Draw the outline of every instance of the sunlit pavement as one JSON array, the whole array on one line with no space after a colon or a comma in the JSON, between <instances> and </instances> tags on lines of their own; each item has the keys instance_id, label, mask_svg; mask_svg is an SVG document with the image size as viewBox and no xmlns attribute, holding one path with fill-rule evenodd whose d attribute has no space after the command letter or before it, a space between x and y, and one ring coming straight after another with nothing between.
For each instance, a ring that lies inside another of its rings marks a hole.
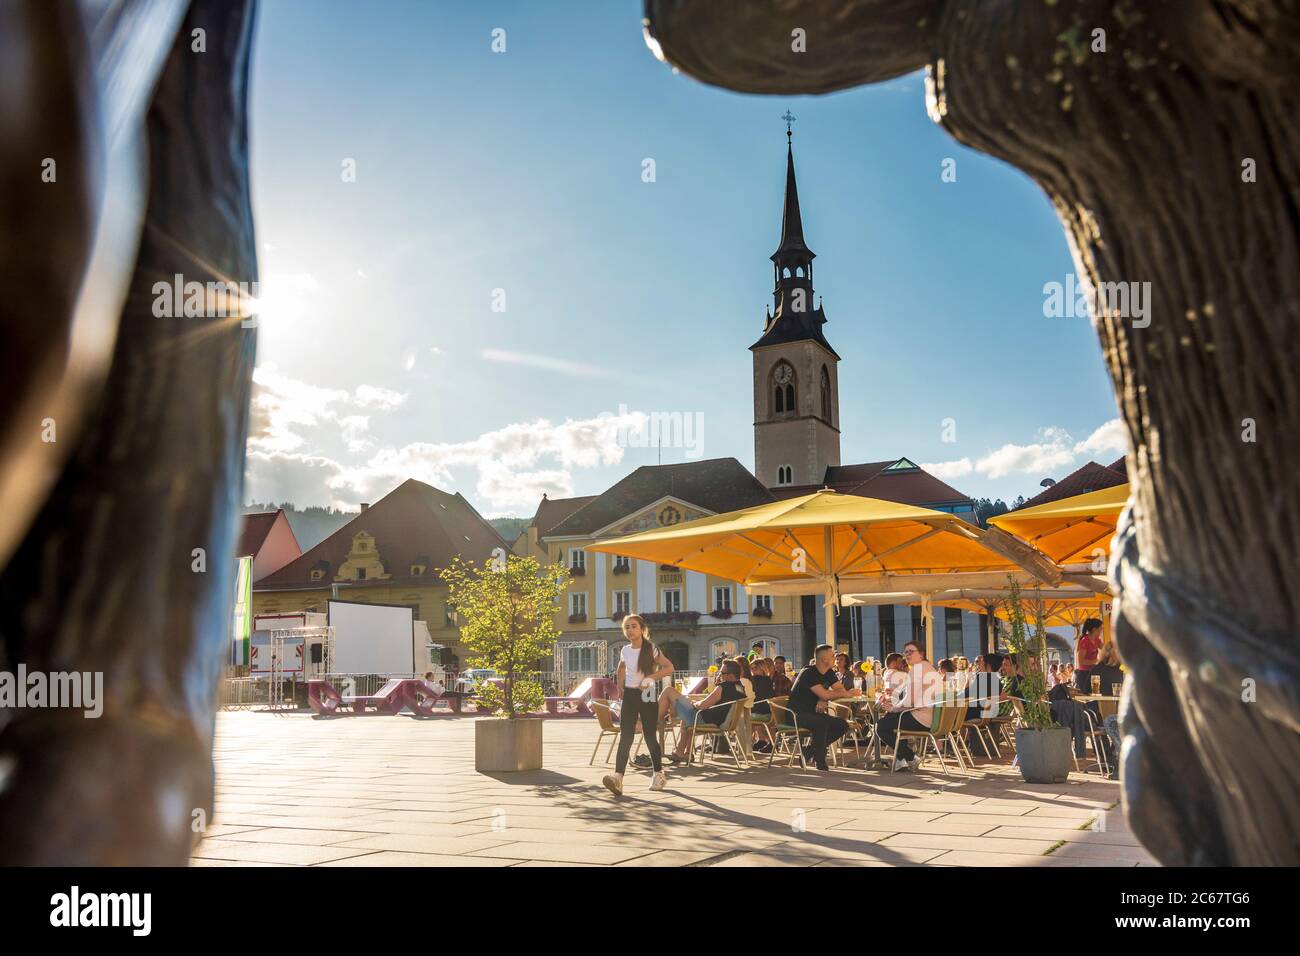
<instances>
[{"instance_id":1,"label":"sunlit pavement","mask_svg":"<svg viewBox=\"0 0 1300 956\"><path fill-rule=\"evenodd\" d=\"M440 866L616 865L620 866L891 865L1131 866L1155 864L1121 818L1119 785L1094 773L1073 773L1063 785L1027 785L1009 765L982 765L973 773L942 776L937 764L913 774L836 768L827 774L777 766L738 771L729 759L687 769L669 767L666 792L649 793L649 771L629 770L624 798L617 799L601 786L608 737L592 767L588 765L599 729L594 719L557 719L544 722L544 771L487 775L473 771L474 718L353 717L318 720L306 714L224 712L217 715L217 811L194 855L193 865Z\"/></svg>"}]
</instances>

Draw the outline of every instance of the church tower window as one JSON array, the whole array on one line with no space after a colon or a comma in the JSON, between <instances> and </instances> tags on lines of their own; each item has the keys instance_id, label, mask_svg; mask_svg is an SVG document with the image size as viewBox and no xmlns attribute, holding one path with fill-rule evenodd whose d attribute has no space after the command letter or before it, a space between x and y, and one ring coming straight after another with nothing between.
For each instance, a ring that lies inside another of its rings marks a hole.
<instances>
[{"instance_id":1,"label":"church tower window","mask_svg":"<svg viewBox=\"0 0 1300 956\"><path fill-rule=\"evenodd\" d=\"M821 417L830 424L832 420L831 395L830 380L827 366L823 365L821 371Z\"/></svg>"}]
</instances>

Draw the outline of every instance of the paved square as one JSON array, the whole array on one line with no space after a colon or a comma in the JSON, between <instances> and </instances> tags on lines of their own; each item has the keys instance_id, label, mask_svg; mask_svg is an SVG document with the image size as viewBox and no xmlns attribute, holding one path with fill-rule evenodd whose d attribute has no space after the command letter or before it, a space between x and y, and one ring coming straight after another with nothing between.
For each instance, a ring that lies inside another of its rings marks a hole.
<instances>
[{"instance_id":1,"label":"paved square","mask_svg":"<svg viewBox=\"0 0 1300 956\"><path fill-rule=\"evenodd\" d=\"M608 743L589 766L598 731L594 719L546 720L543 771L486 775L473 771L474 721L471 717L418 720L405 716L314 719L308 714L277 715L255 712L222 712L217 716L215 818L193 856L193 865L404 866L710 866L907 865L1120 866L1155 865L1129 831L1118 809L1119 785L1093 774L1074 773L1061 785L1026 785L1013 767L993 765L945 778L938 770L896 774L850 769L822 773L777 767L742 771L722 761L685 769L669 767L667 792L648 792L649 772L631 770L626 777L626 795L618 801L600 785Z\"/></svg>"}]
</instances>

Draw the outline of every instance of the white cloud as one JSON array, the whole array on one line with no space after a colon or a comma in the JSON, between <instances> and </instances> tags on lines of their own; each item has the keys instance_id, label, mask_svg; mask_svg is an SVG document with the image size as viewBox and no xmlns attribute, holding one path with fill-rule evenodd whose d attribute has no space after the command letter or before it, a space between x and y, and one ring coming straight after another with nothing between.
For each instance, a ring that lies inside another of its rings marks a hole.
<instances>
[{"instance_id":1,"label":"white cloud","mask_svg":"<svg viewBox=\"0 0 1300 956\"><path fill-rule=\"evenodd\" d=\"M392 411L404 404L407 396L385 388L363 384L355 389L352 400L360 408L372 408L382 411Z\"/></svg>"},{"instance_id":2,"label":"white cloud","mask_svg":"<svg viewBox=\"0 0 1300 956\"><path fill-rule=\"evenodd\" d=\"M368 429L370 416L352 415L343 417L338 420L343 440L347 443L348 451L354 453L360 453L374 447L374 443L364 437Z\"/></svg>"},{"instance_id":3,"label":"white cloud","mask_svg":"<svg viewBox=\"0 0 1300 956\"><path fill-rule=\"evenodd\" d=\"M1014 473L1046 474L1073 463L1074 453L1070 436L1064 429L1052 426L1040 430L1038 443L1025 445L1005 444L982 458L975 465L976 471L988 478L995 479Z\"/></svg>"},{"instance_id":4,"label":"white cloud","mask_svg":"<svg viewBox=\"0 0 1300 956\"><path fill-rule=\"evenodd\" d=\"M1074 446L1074 454L1092 457L1105 457L1109 459L1114 455L1123 455L1127 449L1125 432L1120 418L1115 418L1098 427L1088 438Z\"/></svg>"},{"instance_id":5,"label":"white cloud","mask_svg":"<svg viewBox=\"0 0 1300 956\"><path fill-rule=\"evenodd\" d=\"M317 428L321 421L334 419L333 406L348 401L348 392L310 385L281 374L272 363L254 369L249 442L250 451L289 453L303 445L305 438L296 431L298 427Z\"/></svg>"},{"instance_id":6,"label":"white cloud","mask_svg":"<svg viewBox=\"0 0 1300 956\"><path fill-rule=\"evenodd\" d=\"M974 469L971 459L966 456L958 460L934 463L924 463L919 466L939 479L946 481L971 474Z\"/></svg>"},{"instance_id":7,"label":"white cloud","mask_svg":"<svg viewBox=\"0 0 1300 956\"><path fill-rule=\"evenodd\" d=\"M248 496L256 500L291 500L301 505L326 503L339 507L353 507L361 501L374 501L409 477L444 488L456 485L456 468L477 471L476 495L486 512L532 510L543 493L561 497L573 495L572 470L616 464L622 460L629 435L645 417L642 413L610 414L556 423L543 419L513 423L462 442L416 442L397 447L382 447L371 437L373 416L387 414L402 406L407 396L384 388L362 384L352 392L322 388L290 378L271 365L255 369L254 416L248 444ZM338 460L323 449L342 445L350 460Z\"/></svg>"},{"instance_id":8,"label":"white cloud","mask_svg":"<svg viewBox=\"0 0 1300 956\"><path fill-rule=\"evenodd\" d=\"M249 450L246 464L245 500L261 502L293 502L299 505L314 504L355 507L355 502L343 502L334 498L328 483L341 470L338 463L324 456L275 452L262 452Z\"/></svg>"},{"instance_id":9,"label":"white cloud","mask_svg":"<svg viewBox=\"0 0 1300 956\"><path fill-rule=\"evenodd\" d=\"M623 459L624 449L619 443L620 428L626 429L635 415L609 416L555 424L543 419L525 423L515 423L460 443L412 443L398 448L383 448L363 464L344 468L330 482L335 494L367 501L409 478L444 487L453 481L452 468L461 467L475 468L479 473L478 493L486 497L488 506L495 508L516 504L534 506L541 493L533 488L564 496L572 493L571 469L616 464ZM544 458L556 459L561 469L536 471L530 470Z\"/></svg>"}]
</instances>

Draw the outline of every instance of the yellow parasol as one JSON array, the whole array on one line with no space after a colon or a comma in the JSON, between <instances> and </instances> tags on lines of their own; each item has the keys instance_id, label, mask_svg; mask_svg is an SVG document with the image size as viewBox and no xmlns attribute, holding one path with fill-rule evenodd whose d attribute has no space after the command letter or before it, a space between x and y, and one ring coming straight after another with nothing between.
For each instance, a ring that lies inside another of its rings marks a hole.
<instances>
[{"instance_id":1,"label":"yellow parasol","mask_svg":"<svg viewBox=\"0 0 1300 956\"><path fill-rule=\"evenodd\" d=\"M587 550L626 556L722 577L766 593L826 595L827 635L832 636L841 592L866 583L878 590L884 581L912 581L930 590L964 580L972 584L1005 585L1008 572L1028 581L1047 580L1057 570L1030 549L1001 532L987 532L951 514L905 504L826 491L713 516L665 528L597 542Z\"/></svg>"},{"instance_id":2,"label":"yellow parasol","mask_svg":"<svg viewBox=\"0 0 1300 956\"><path fill-rule=\"evenodd\" d=\"M1129 497L1129 484L1120 485L1011 512L988 519L989 523L1016 536L1034 547L1061 566L1086 563L1095 564L1098 556L1108 555L1119 516Z\"/></svg>"}]
</instances>

